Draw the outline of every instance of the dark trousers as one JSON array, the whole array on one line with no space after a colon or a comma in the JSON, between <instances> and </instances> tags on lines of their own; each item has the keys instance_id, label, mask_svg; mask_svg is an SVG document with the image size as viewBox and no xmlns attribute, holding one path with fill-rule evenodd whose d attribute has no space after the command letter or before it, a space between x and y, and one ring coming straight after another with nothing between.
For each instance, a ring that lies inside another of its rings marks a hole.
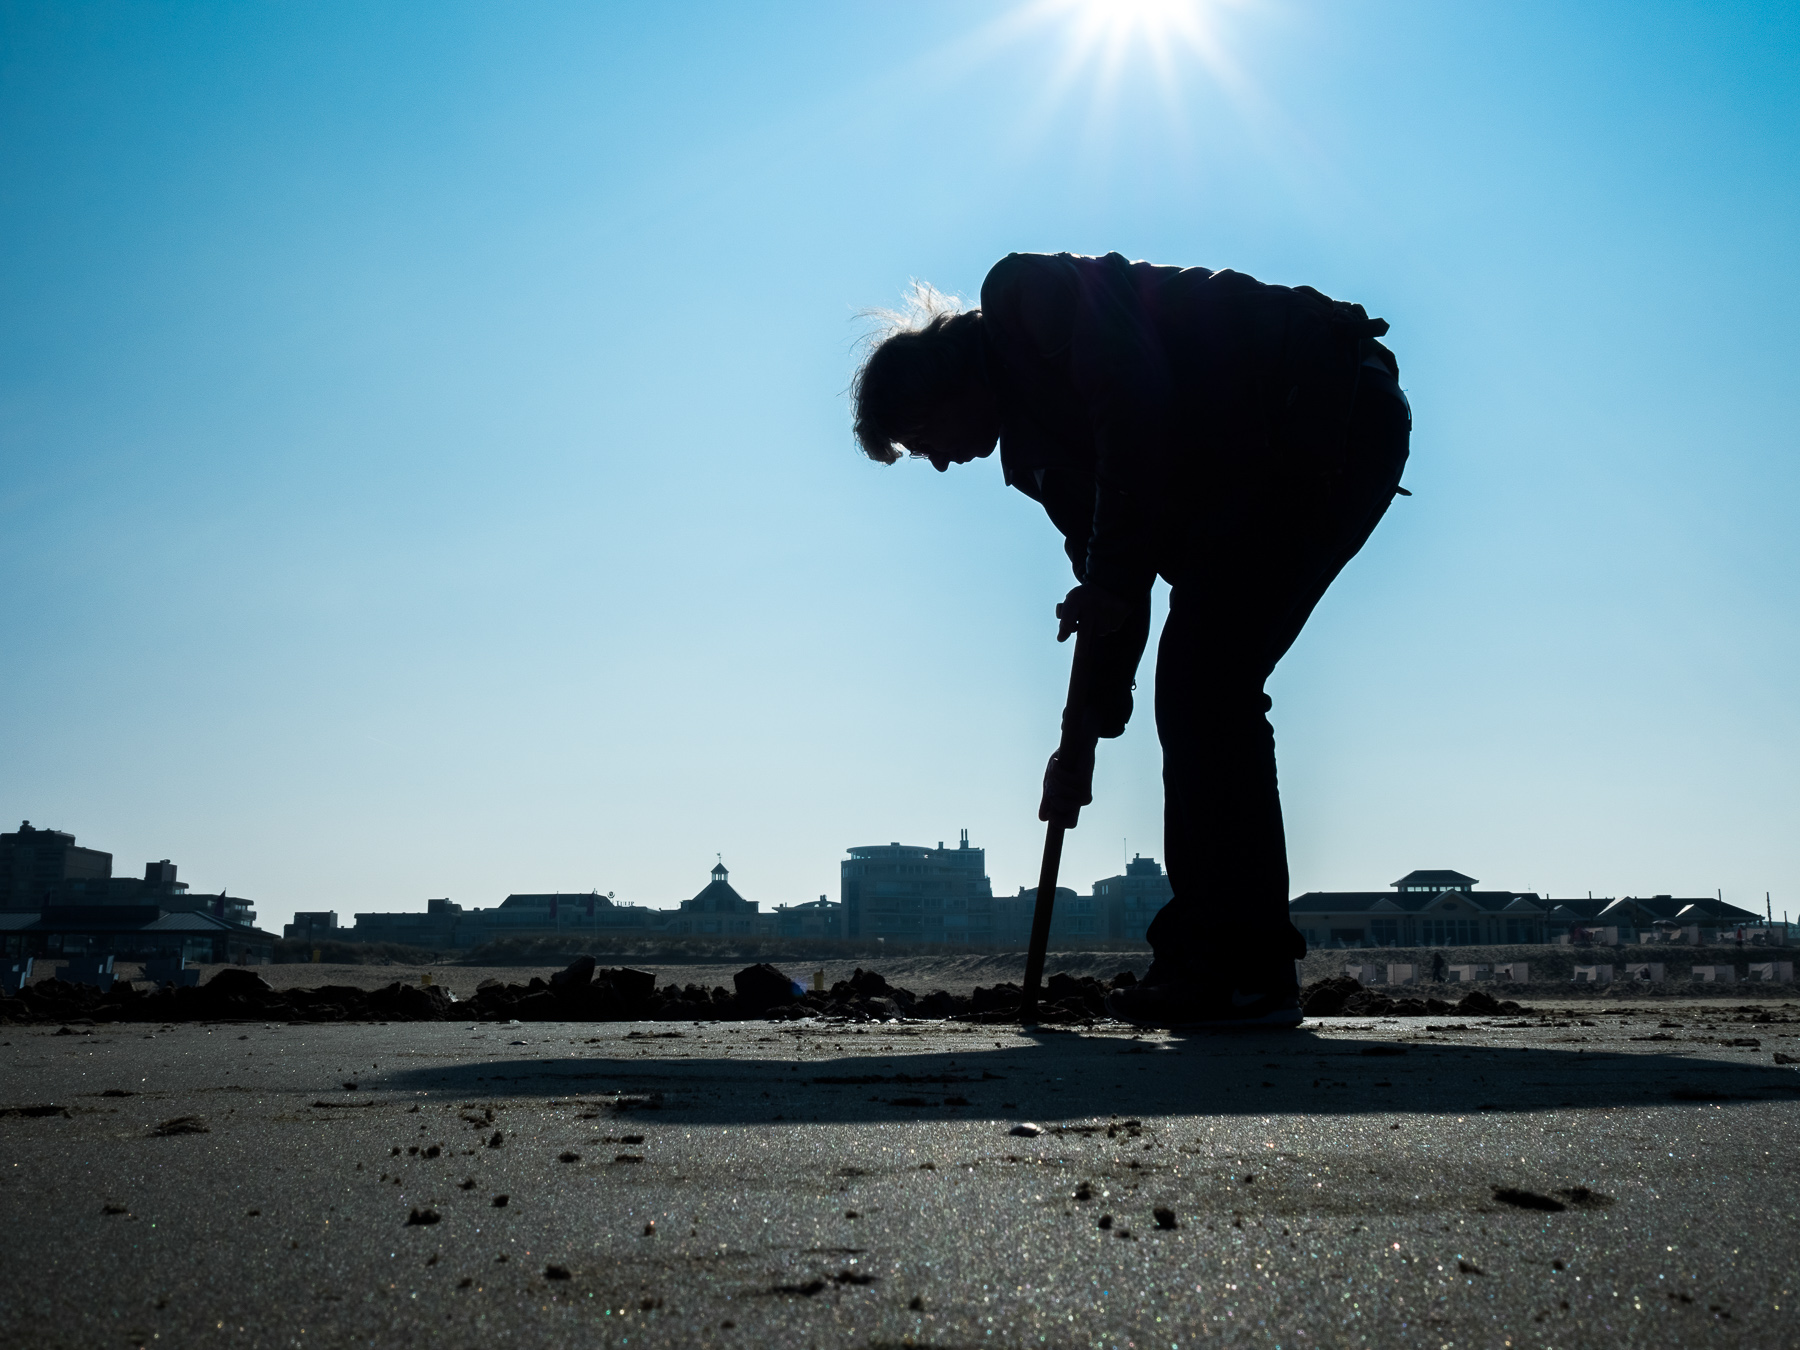
<instances>
[{"instance_id":1,"label":"dark trousers","mask_svg":"<svg viewBox=\"0 0 1800 1350\"><path fill-rule=\"evenodd\" d=\"M1170 612L1159 643L1155 712L1164 755L1165 857L1174 897L1153 920L1148 936L1163 971L1205 963L1210 955L1276 965L1305 955L1305 941L1288 918L1288 867L1266 681L1331 583L1369 537L1394 497L1408 454L1411 420L1397 386L1385 373L1364 368L1353 408L1347 467L1331 488L1305 491L1274 485L1221 495L1185 532L1164 575L1171 581Z\"/></svg>"}]
</instances>

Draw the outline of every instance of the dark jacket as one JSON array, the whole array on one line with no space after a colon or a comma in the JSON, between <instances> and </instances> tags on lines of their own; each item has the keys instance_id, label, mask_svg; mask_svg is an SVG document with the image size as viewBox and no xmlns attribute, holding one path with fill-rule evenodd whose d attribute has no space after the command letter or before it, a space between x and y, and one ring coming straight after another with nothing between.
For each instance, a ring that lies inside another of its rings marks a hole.
<instances>
[{"instance_id":1,"label":"dark jacket","mask_svg":"<svg viewBox=\"0 0 1800 1350\"><path fill-rule=\"evenodd\" d=\"M1281 480L1301 491L1328 486L1362 360L1376 350L1397 374L1392 358L1374 340L1388 325L1312 289L1267 286L1241 273L1132 263L1112 252L1104 256L1010 254L990 271L980 291L985 360L1001 413L1000 453L1006 481L1042 504L1061 533L1078 579L1134 602L1146 594L1197 494Z\"/></svg>"}]
</instances>

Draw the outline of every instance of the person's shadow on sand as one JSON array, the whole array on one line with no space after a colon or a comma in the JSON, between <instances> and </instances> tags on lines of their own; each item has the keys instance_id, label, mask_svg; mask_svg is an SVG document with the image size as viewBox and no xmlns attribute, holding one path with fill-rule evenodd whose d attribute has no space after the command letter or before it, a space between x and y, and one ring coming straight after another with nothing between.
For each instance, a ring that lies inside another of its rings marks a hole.
<instances>
[{"instance_id":1,"label":"person's shadow on sand","mask_svg":"<svg viewBox=\"0 0 1800 1350\"><path fill-rule=\"evenodd\" d=\"M1307 1029L1267 1034L1206 1035L1167 1041L1040 1031L1034 1044L1001 1046L977 1027L966 1050L910 1054L904 1040L871 1032L855 1054L823 1053L819 1037L795 1042L796 1055L665 1057L669 1042L655 1038L660 1057L640 1056L630 1039L605 1042L589 1054L452 1063L406 1069L364 1085L380 1090L441 1093L462 1099L503 1098L616 1100L619 1109L663 1112L669 1120L699 1124L987 1119L1087 1121L1166 1114L1351 1116L1397 1112L1464 1113L1795 1100L1800 1080L1793 1069L1664 1053L1485 1045L1324 1037Z\"/></svg>"}]
</instances>

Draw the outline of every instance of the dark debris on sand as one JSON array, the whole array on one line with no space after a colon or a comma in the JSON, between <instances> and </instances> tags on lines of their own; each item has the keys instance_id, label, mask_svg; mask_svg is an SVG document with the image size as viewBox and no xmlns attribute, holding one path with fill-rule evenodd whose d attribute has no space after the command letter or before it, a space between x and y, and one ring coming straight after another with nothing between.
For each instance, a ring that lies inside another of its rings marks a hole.
<instances>
[{"instance_id":1,"label":"dark debris on sand","mask_svg":"<svg viewBox=\"0 0 1800 1350\"><path fill-rule=\"evenodd\" d=\"M195 1115L185 1115L165 1120L148 1131L152 1137L172 1137L210 1132L210 1128L203 1118Z\"/></svg>"},{"instance_id":2,"label":"dark debris on sand","mask_svg":"<svg viewBox=\"0 0 1800 1350\"><path fill-rule=\"evenodd\" d=\"M118 980L109 991L53 979L28 986L16 997L0 997L0 1023L257 1021L266 1022L548 1021L677 1021L790 1020L814 1017L860 1022L905 1018L1017 1022L1023 991L1011 982L976 988L967 996L938 990L922 995L892 985L878 972L860 969L828 990L806 991L773 965L752 965L734 976L735 990L656 984L655 974L627 968L600 969L592 956L583 956L547 980L536 977L523 984L484 979L471 999L459 1001L441 987L395 983L371 991L342 985L277 991L250 968L227 968L201 986L152 988ZM1476 989L1453 1005L1438 999L1391 998L1342 975L1309 985L1300 992L1306 1015L1469 1016L1512 1015L1526 1010ZM1041 1024L1085 1025L1106 1018L1105 995L1137 983L1128 971L1106 981L1056 972L1045 983L1034 1020Z\"/></svg>"},{"instance_id":3,"label":"dark debris on sand","mask_svg":"<svg viewBox=\"0 0 1800 1350\"><path fill-rule=\"evenodd\" d=\"M1499 1000L1484 990L1473 990L1454 1004L1438 998L1395 998L1367 988L1351 976L1338 976L1308 984L1301 992L1301 1009L1307 1016L1479 1016L1514 1015L1528 1011L1513 1000Z\"/></svg>"},{"instance_id":4,"label":"dark debris on sand","mask_svg":"<svg viewBox=\"0 0 1800 1350\"><path fill-rule=\"evenodd\" d=\"M54 1117L71 1118L72 1114L67 1106L46 1103L7 1107L0 1107L0 1119L19 1118Z\"/></svg>"},{"instance_id":5,"label":"dark debris on sand","mask_svg":"<svg viewBox=\"0 0 1800 1350\"><path fill-rule=\"evenodd\" d=\"M1560 1212L1568 1208L1565 1204L1549 1196L1521 1188L1495 1186L1490 1189L1494 1200L1516 1208L1546 1212Z\"/></svg>"}]
</instances>

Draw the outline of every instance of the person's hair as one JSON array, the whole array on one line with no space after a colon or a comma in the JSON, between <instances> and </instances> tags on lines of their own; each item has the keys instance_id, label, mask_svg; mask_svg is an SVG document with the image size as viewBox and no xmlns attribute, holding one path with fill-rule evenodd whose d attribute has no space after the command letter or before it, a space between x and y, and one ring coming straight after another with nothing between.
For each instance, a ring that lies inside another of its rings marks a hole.
<instances>
[{"instance_id":1,"label":"person's hair","mask_svg":"<svg viewBox=\"0 0 1800 1350\"><path fill-rule=\"evenodd\" d=\"M917 431L935 407L960 395L980 378L979 309L962 310L958 301L917 280L910 288L904 311L872 311L865 315L878 323L866 340L867 355L853 377L850 390L856 438L867 457L885 464L897 462L908 435Z\"/></svg>"}]
</instances>

